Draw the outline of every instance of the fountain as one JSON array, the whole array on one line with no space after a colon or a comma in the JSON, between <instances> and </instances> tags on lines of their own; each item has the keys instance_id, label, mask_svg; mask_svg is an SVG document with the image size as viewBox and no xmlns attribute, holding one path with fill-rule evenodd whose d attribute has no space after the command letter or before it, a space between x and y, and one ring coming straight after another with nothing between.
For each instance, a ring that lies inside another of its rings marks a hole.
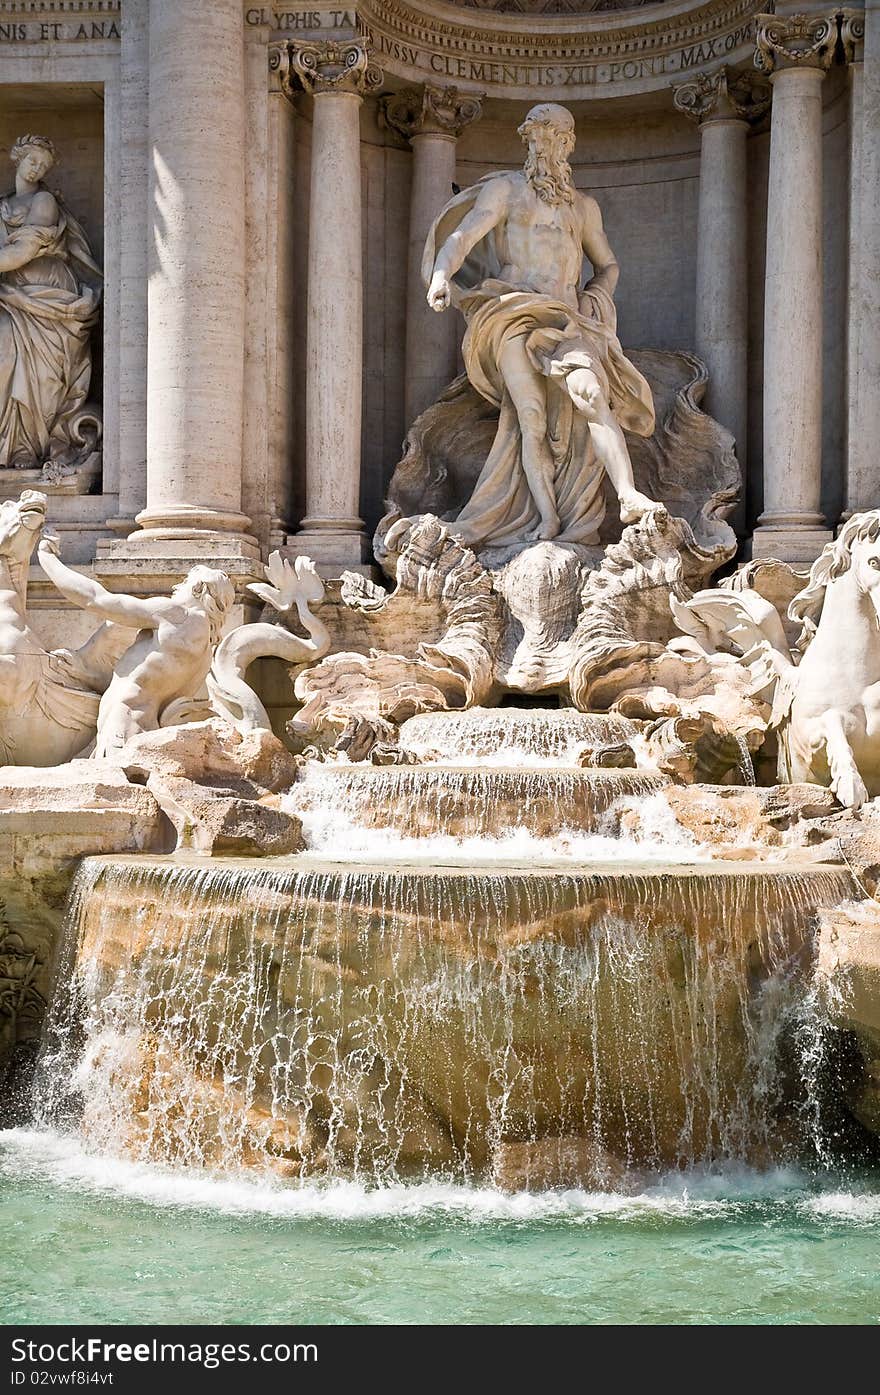
<instances>
[{"instance_id":1,"label":"fountain","mask_svg":"<svg viewBox=\"0 0 880 1395\"><path fill-rule=\"evenodd\" d=\"M355 571L327 587L307 558L273 555L249 593L267 612L223 632L236 596L224 572L196 565L168 598L112 593L62 562L38 496L5 507L16 573L2 645L7 679L23 675L25 578L30 552L69 601L105 623L82 651L24 654L76 751L94 736L95 754L42 772L9 770L0 784L0 836L14 841L0 880L10 1041L42 1041L27 1087L27 1119L40 1130L67 1130L91 1155L310 1187L347 1181L372 1189L426 1181L514 1191L573 1187L629 1193L666 1172L820 1160L826 1002L848 1031L845 944L870 943L877 865L868 800L879 792L873 697L880 674L880 515L856 514L806 578L781 564L751 564L708 586L737 545L727 521L739 477L730 434L699 410L706 374L688 354L623 354L611 299L617 272L591 200L569 200L585 223L572 247L535 248L505 291L533 161L550 157L564 188L574 125L565 110L543 103L522 124L531 159L523 176L493 175L447 204L429 234L425 277L435 310L456 302L467 317L466 372L412 426L374 546L391 587ZM248 672L264 656L291 664L293 714L281 740ZM855 1030L867 1071L876 1057L876 1021L860 1002ZM38 709L16 712L16 737L29 752L49 719ZM583 290L559 280L587 248L597 273ZM876 1101L865 1087L848 1094L864 1128L876 1128ZM512 242L504 267L468 209ZM42 1019L53 940L56 964L51 1008ZM23 856L14 840L29 828L42 836Z\"/></svg>"},{"instance_id":2,"label":"fountain","mask_svg":"<svg viewBox=\"0 0 880 1395\"><path fill-rule=\"evenodd\" d=\"M799 1089L784 1064L785 1035L793 1031L809 973L808 929L818 907L836 905L856 890L850 872L840 867L637 863L532 866L486 857L482 865L354 865L306 856L291 862L166 862L150 857L86 859L76 878L68 920L67 963L36 1082L40 1118L51 1124L76 1100L80 1130L93 1146L165 1163L278 1171L283 1177L347 1176L373 1183L437 1175L459 1180L505 1176L511 1149L531 1184L609 1185L629 1172L723 1161L784 1159L804 1150L798 1124ZM562 1176L548 1160L561 1146L572 1154Z\"/></svg>"}]
</instances>

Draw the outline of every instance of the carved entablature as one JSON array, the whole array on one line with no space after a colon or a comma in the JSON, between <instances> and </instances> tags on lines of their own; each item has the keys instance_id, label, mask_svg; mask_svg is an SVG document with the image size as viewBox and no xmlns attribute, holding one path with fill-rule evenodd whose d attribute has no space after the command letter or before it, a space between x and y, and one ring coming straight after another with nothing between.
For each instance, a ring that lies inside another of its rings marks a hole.
<instances>
[{"instance_id":1,"label":"carved entablature","mask_svg":"<svg viewBox=\"0 0 880 1395\"><path fill-rule=\"evenodd\" d=\"M383 98L380 110L381 121L408 140L423 134L434 134L456 139L467 125L479 118L482 108L480 97L462 94L456 86L441 87L427 82L420 88L407 88Z\"/></svg>"},{"instance_id":2,"label":"carved entablature","mask_svg":"<svg viewBox=\"0 0 880 1395\"><path fill-rule=\"evenodd\" d=\"M812 68L824 71L829 69L834 59L839 37L839 11L830 14L779 16L772 14L760 14L756 16L756 41L755 66L764 73L771 74L791 68Z\"/></svg>"},{"instance_id":3,"label":"carved entablature","mask_svg":"<svg viewBox=\"0 0 880 1395\"><path fill-rule=\"evenodd\" d=\"M291 42L287 47L286 57L278 52L279 46L274 46L270 58L270 66L277 61L284 90L290 95L295 82L310 95L318 96L330 93L346 93L363 97L376 92L383 82L382 69L374 62L370 43L358 40L340 42L328 39L303 42Z\"/></svg>"},{"instance_id":4,"label":"carved entablature","mask_svg":"<svg viewBox=\"0 0 880 1395\"><path fill-rule=\"evenodd\" d=\"M735 72L724 66L711 74L698 74L694 79L674 85L674 104L675 108L699 124L722 120L740 120L754 123L769 110L772 89L768 81L752 71Z\"/></svg>"},{"instance_id":5,"label":"carved entablature","mask_svg":"<svg viewBox=\"0 0 880 1395\"><path fill-rule=\"evenodd\" d=\"M754 50L754 17L761 0L708 0L610 11L593 9L576 19L572 13L509 14L490 9L454 6L441 0L359 0L358 26L370 39L386 73L403 79L409 85L425 82L452 82L463 91L530 101L568 101L633 95L667 88L671 78L717 68L720 63L751 62Z\"/></svg>"},{"instance_id":6,"label":"carved entablature","mask_svg":"<svg viewBox=\"0 0 880 1395\"><path fill-rule=\"evenodd\" d=\"M111 49L118 47L122 31L121 0L0 0L0 46L4 52L15 51L17 57L45 57L46 50L58 45L70 46L75 49L90 51L92 46L111 45ZM99 47L98 52L108 51Z\"/></svg>"}]
</instances>

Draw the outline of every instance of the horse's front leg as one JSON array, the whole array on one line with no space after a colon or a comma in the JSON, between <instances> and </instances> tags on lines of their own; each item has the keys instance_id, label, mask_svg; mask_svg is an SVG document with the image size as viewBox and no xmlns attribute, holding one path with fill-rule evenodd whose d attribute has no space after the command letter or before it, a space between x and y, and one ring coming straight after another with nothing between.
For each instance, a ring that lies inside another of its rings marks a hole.
<instances>
[{"instance_id":1,"label":"horse's front leg","mask_svg":"<svg viewBox=\"0 0 880 1395\"><path fill-rule=\"evenodd\" d=\"M830 787L842 805L856 811L868 800L868 793L858 769L847 734L844 713L832 709L823 714L820 720L821 733L824 739L830 773Z\"/></svg>"}]
</instances>

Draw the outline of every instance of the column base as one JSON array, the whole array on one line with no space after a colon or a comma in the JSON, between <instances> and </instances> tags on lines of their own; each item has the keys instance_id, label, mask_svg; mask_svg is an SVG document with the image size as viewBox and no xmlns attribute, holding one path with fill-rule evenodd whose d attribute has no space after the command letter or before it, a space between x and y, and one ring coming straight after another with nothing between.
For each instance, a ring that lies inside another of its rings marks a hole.
<instances>
[{"instance_id":1,"label":"column base","mask_svg":"<svg viewBox=\"0 0 880 1395\"><path fill-rule=\"evenodd\" d=\"M135 516L136 529L123 538L106 542L99 546L97 557L102 562L154 559L192 563L203 561L222 566L224 561L246 560L260 563L260 546L249 530L252 522L243 513L182 505L164 509L147 509Z\"/></svg>"},{"instance_id":2,"label":"column base","mask_svg":"<svg viewBox=\"0 0 880 1395\"><path fill-rule=\"evenodd\" d=\"M244 589L250 581L262 579L263 571L259 543L249 532L250 521L244 514L179 505L167 510L144 510L133 520L138 527L126 537L99 541L93 567L94 574L111 590L124 591L136 595L167 594L196 565L207 565L227 573L245 602L248 598Z\"/></svg>"},{"instance_id":3,"label":"column base","mask_svg":"<svg viewBox=\"0 0 880 1395\"><path fill-rule=\"evenodd\" d=\"M362 525L358 530L336 529L324 527L308 527L309 520L304 520L305 525L296 533L288 536L283 551L290 558L305 556L311 559L320 575L326 578L338 577L343 571L350 570L368 576L375 576L376 569L373 560L372 545Z\"/></svg>"},{"instance_id":4,"label":"column base","mask_svg":"<svg viewBox=\"0 0 880 1395\"><path fill-rule=\"evenodd\" d=\"M750 544L750 556L754 559L773 559L790 563L811 564L819 555L825 546L833 540L833 531L827 527L784 524L762 524L760 520Z\"/></svg>"}]
</instances>

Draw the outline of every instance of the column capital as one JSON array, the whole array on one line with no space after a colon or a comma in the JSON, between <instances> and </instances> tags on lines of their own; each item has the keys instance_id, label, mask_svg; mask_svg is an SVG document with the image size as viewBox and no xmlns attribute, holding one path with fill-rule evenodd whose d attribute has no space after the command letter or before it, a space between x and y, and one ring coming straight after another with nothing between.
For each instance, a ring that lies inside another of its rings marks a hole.
<instances>
[{"instance_id":1,"label":"column capital","mask_svg":"<svg viewBox=\"0 0 880 1395\"><path fill-rule=\"evenodd\" d=\"M844 58L847 64L862 62L865 31L865 11L860 9L847 8L840 11L839 15L840 25L840 37Z\"/></svg>"},{"instance_id":2,"label":"column capital","mask_svg":"<svg viewBox=\"0 0 880 1395\"><path fill-rule=\"evenodd\" d=\"M286 42L272 42L268 46L269 91L281 91L290 96L290 85L291 81L290 66L290 45Z\"/></svg>"},{"instance_id":3,"label":"column capital","mask_svg":"<svg viewBox=\"0 0 880 1395\"><path fill-rule=\"evenodd\" d=\"M715 121L734 120L749 122L757 121L769 108L772 88L766 79L751 71L739 72L723 66L711 74L700 73L690 80L673 85L673 99L676 109L700 125Z\"/></svg>"},{"instance_id":4,"label":"column capital","mask_svg":"<svg viewBox=\"0 0 880 1395\"><path fill-rule=\"evenodd\" d=\"M763 13L755 16L756 46L754 61L756 68L769 75L792 69L811 69L826 72L833 62L839 35L839 11L816 15L799 14L784 16Z\"/></svg>"},{"instance_id":5,"label":"column capital","mask_svg":"<svg viewBox=\"0 0 880 1395\"><path fill-rule=\"evenodd\" d=\"M382 70L374 60L371 45L359 39L345 41L321 40L271 45L269 57L270 72L278 71L280 83L287 96L292 98L298 88L315 97L330 93L353 94L362 98L375 92L382 84L384 77Z\"/></svg>"},{"instance_id":6,"label":"column capital","mask_svg":"<svg viewBox=\"0 0 880 1395\"><path fill-rule=\"evenodd\" d=\"M410 141L418 135L431 133L457 139L467 125L479 118L482 112L482 96L462 94L456 86L438 86L426 82L421 88L409 87L383 98L380 109L380 121Z\"/></svg>"}]
</instances>

